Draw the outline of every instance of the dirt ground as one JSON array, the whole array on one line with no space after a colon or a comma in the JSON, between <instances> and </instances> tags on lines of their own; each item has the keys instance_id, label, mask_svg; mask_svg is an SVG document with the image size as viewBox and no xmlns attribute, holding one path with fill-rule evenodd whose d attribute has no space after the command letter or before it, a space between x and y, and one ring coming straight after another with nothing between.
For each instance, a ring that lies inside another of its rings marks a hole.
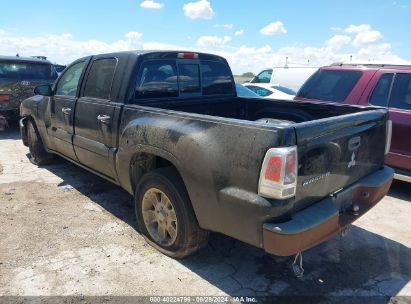
<instances>
[{"instance_id":1,"label":"dirt ground","mask_svg":"<svg viewBox=\"0 0 411 304\"><path fill-rule=\"evenodd\" d=\"M174 260L159 253L147 245L137 231L131 196L121 189L64 160L58 159L55 164L41 168L32 165L27 158L28 149L22 145L18 131L15 129L0 133L0 296L50 296L63 295L108 296L126 295L209 296L224 295L233 296L322 296L342 299L346 296L399 296L402 302L411 300L411 192L409 184L396 182L387 197L371 211L353 225L347 236L335 238L322 245L303 253L305 273L302 279L296 278L291 271L292 259L275 257L266 254L261 250L218 234L212 235L208 246L192 256L183 260Z\"/></svg>"}]
</instances>

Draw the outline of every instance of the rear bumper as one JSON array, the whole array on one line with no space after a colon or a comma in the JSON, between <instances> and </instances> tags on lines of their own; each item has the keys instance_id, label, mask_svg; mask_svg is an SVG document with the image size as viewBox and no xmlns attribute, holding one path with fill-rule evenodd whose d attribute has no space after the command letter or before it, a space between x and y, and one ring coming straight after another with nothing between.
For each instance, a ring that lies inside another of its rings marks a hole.
<instances>
[{"instance_id":1,"label":"rear bumper","mask_svg":"<svg viewBox=\"0 0 411 304\"><path fill-rule=\"evenodd\" d=\"M364 214L381 200L388 192L392 182L394 170L385 166L384 168L362 179L348 188L342 190L295 214L291 220L283 223L267 223L263 225L263 247L268 253L281 256L289 256L305 250L325 241L341 231L347 226ZM358 205L359 210L355 212L352 209L339 211L340 201L350 199L353 205Z\"/></svg>"}]
</instances>

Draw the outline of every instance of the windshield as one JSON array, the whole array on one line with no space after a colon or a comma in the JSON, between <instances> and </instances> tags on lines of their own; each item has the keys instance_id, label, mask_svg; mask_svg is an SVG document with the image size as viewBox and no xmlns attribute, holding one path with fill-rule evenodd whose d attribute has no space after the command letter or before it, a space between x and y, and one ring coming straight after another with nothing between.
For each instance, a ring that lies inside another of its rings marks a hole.
<instances>
[{"instance_id":1,"label":"windshield","mask_svg":"<svg viewBox=\"0 0 411 304\"><path fill-rule=\"evenodd\" d=\"M275 86L270 86L273 88L282 92L286 94L292 95L296 95L296 92L291 89L289 89L289 88L277 85L273 85Z\"/></svg>"},{"instance_id":2,"label":"windshield","mask_svg":"<svg viewBox=\"0 0 411 304\"><path fill-rule=\"evenodd\" d=\"M25 79L33 80L37 79L42 80L53 80L57 78L57 74L54 68L51 64L47 64L26 62L0 62L0 78L4 78L16 80L27 80Z\"/></svg>"},{"instance_id":3,"label":"windshield","mask_svg":"<svg viewBox=\"0 0 411 304\"><path fill-rule=\"evenodd\" d=\"M343 102L349 94L363 73L359 71L339 70L319 70L305 83L298 93L298 97L310 99L314 99L326 101Z\"/></svg>"}]
</instances>

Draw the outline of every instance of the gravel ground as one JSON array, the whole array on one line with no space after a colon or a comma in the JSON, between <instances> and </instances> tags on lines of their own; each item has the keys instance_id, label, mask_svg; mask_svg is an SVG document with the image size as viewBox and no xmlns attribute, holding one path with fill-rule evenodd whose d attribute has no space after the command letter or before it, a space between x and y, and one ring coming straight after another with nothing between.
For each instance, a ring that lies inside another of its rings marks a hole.
<instances>
[{"instance_id":1,"label":"gravel ground","mask_svg":"<svg viewBox=\"0 0 411 304\"><path fill-rule=\"evenodd\" d=\"M74 295L97 296L151 296L155 295L182 296L304 296L325 296L340 302L348 296L404 296L396 300L409 303L411 298L411 193L409 184L396 182L387 197L366 215L356 222L345 237L337 237L303 254L305 274L302 279L295 278L290 269L292 259L267 255L261 250L219 234L212 235L208 246L192 256L183 260L174 260L159 253L146 244L137 231L131 196L121 189L64 160L58 159L55 164L41 168L32 165L27 158L28 149L22 145L16 129L0 133L0 296L70 296ZM387 298L374 298L386 302Z\"/></svg>"}]
</instances>

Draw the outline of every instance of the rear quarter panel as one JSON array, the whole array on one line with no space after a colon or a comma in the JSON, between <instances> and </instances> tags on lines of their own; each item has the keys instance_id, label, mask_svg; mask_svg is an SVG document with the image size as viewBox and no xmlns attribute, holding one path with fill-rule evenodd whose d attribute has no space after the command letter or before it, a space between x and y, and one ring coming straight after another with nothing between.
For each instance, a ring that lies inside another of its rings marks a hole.
<instances>
[{"instance_id":1,"label":"rear quarter panel","mask_svg":"<svg viewBox=\"0 0 411 304\"><path fill-rule=\"evenodd\" d=\"M275 129L264 126L259 127L250 122L202 115L181 113L137 106L125 106L120 128L124 132L120 135L117 162L120 184L131 193L133 192L130 174L130 165L134 154L144 152L160 156L171 162L178 170L185 184L200 226L206 229L222 232L248 242L257 234L255 223L256 219L248 214L236 213L245 209L222 204L222 190L234 188L244 194L256 194L261 166L265 154L269 147L283 146L295 144L295 134L293 129ZM243 228L240 233L238 227L240 223Z\"/></svg>"}]
</instances>

